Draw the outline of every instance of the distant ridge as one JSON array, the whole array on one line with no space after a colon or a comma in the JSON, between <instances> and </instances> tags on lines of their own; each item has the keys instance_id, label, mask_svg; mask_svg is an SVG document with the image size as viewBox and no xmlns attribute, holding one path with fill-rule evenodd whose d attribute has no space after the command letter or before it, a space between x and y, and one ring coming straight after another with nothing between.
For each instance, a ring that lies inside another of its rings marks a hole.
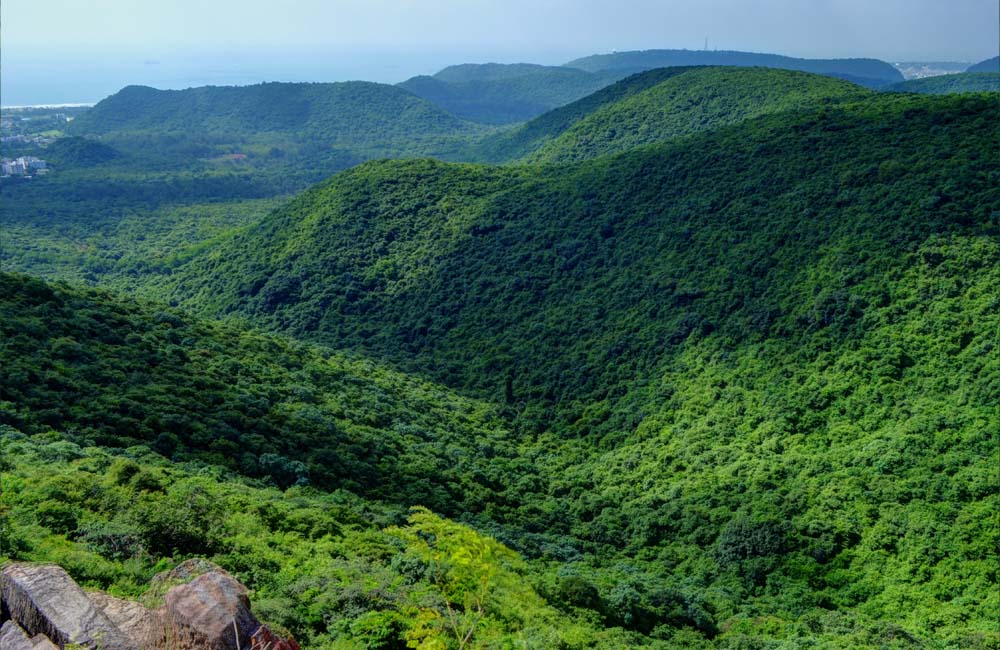
<instances>
[{"instance_id":1,"label":"distant ridge","mask_svg":"<svg viewBox=\"0 0 1000 650\"><path fill-rule=\"evenodd\" d=\"M918 79L913 79L886 87L881 90L896 92L909 92L925 94L945 94L975 92L1000 92L1000 72L965 72L967 73L950 74Z\"/></svg>"},{"instance_id":2,"label":"distant ridge","mask_svg":"<svg viewBox=\"0 0 1000 650\"><path fill-rule=\"evenodd\" d=\"M507 124L524 121L590 94L614 81L622 75L618 73L594 73L572 68L523 63L515 64L465 64L450 66L431 76L417 76L402 82L399 87L427 100L464 119L485 124Z\"/></svg>"},{"instance_id":3,"label":"distant ridge","mask_svg":"<svg viewBox=\"0 0 1000 650\"><path fill-rule=\"evenodd\" d=\"M595 55L581 58L565 63L566 67L577 68L591 72L622 70L634 72L662 67L703 65L756 66L789 69L840 77L862 85L873 87L904 81L902 74L890 64L876 59L803 59L773 54L732 51L722 51L661 49L657 50L632 51Z\"/></svg>"},{"instance_id":4,"label":"distant ridge","mask_svg":"<svg viewBox=\"0 0 1000 650\"><path fill-rule=\"evenodd\" d=\"M967 68L966 72L972 73L981 72L996 72L1000 73L1000 55L980 62Z\"/></svg>"}]
</instances>

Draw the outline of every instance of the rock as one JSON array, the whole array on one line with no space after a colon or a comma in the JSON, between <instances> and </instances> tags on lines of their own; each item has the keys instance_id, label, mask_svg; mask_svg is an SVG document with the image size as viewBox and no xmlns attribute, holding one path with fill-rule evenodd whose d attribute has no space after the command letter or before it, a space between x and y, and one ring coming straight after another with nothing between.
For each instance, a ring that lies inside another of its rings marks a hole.
<instances>
[{"instance_id":1,"label":"rock","mask_svg":"<svg viewBox=\"0 0 1000 650\"><path fill-rule=\"evenodd\" d=\"M247 588L227 574L219 571L213 571L199 576L189 583L176 586L168 591L165 598L165 616L171 642L183 648L197 648L201 650L236 650L240 648L249 648L251 636L261 625L251 613Z\"/></svg>"},{"instance_id":2,"label":"rock","mask_svg":"<svg viewBox=\"0 0 1000 650\"><path fill-rule=\"evenodd\" d=\"M52 565L35 565L15 563L5 567L0 575L0 593L10 617L30 635L43 635L60 647L70 644L78 644L88 648L99 648L103 650L140 650L140 646L127 639L115 625L98 609L83 591L62 568Z\"/></svg>"},{"instance_id":3,"label":"rock","mask_svg":"<svg viewBox=\"0 0 1000 650\"><path fill-rule=\"evenodd\" d=\"M18 625L12 621L8 620L0 629L0 650L34 650L35 646L24 630Z\"/></svg>"},{"instance_id":4,"label":"rock","mask_svg":"<svg viewBox=\"0 0 1000 650\"><path fill-rule=\"evenodd\" d=\"M51 642L48 638L40 634L29 639L27 633L18 625L13 620L7 620L0 629L0 650L59 650L57 646Z\"/></svg>"},{"instance_id":5,"label":"rock","mask_svg":"<svg viewBox=\"0 0 1000 650\"><path fill-rule=\"evenodd\" d=\"M300 650L299 644L293 639L283 639L274 634L266 625L261 625L251 638L251 645L250 650Z\"/></svg>"},{"instance_id":6,"label":"rock","mask_svg":"<svg viewBox=\"0 0 1000 650\"><path fill-rule=\"evenodd\" d=\"M132 640L145 650L156 650L167 647L166 624L162 611L149 609L140 603L122 599L98 592L87 594L96 607L128 638Z\"/></svg>"}]
</instances>

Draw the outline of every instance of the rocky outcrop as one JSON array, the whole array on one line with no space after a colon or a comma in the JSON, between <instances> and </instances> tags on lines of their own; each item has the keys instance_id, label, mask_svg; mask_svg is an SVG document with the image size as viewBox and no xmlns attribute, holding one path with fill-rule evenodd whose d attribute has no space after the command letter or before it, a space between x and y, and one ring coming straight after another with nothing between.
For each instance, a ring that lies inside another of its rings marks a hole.
<instances>
[{"instance_id":1,"label":"rocky outcrop","mask_svg":"<svg viewBox=\"0 0 1000 650\"><path fill-rule=\"evenodd\" d=\"M165 614L171 638L185 647L202 648L209 650L226 650L249 647L252 634L260 627L260 622L251 614L247 588L224 572L213 571L199 576L189 583L173 587L166 595Z\"/></svg>"},{"instance_id":2,"label":"rocky outcrop","mask_svg":"<svg viewBox=\"0 0 1000 650\"><path fill-rule=\"evenodd\" d=\"M0 629L0 650L58 650L58 647L53 644L45 637L40 635L30 638L24 630L18 625L12 621L6 621Z\"/></svg>"},{"instance_id":3,"label":"rocky outcrop","mask_svg":"<svg viewBox=\"0 0 1000 650\"><path fill-rule=\"evenodd\" d=\"M9 615L29 635L43 635L61 647L67 644L78 644L88 648L99 647L103 650L141 650L140 646L125 637L118 629L93 603L87 595L60 566L48 565L10 564L0 574L0 592Z\"/></svg>"},{"instance_id":4,"label":"rocky outcrop","mask_svg":"<svg viewBox=\"0 0 1000 650\"><path fill-rule=\"evenodd\" d=\"M278 637L252 615L248 589L222 569L203 560L191 560L154 579L150 594L163 596L164 605L156 609L101 593L86 593L60 567L52 565L9 564L0 575L0 610L4 619L10 618L0 630L0 650L53 650L71 643L90 649L115 650L300 650L295 640Z\"/></svg>"},{"instance_id":5,"label":"rocky outcrop","mask_svg":"<svg viewBox=\"0 0 1000 650\"><path fill-rule=\"evenodd\" d=\"M140 603L118 598L98 592L88 594L95 607L105 615L126 637L135 641L144 650L154 650L167 647L167 627L162 611L149 609Z\"/></svg>"}]
</instances>

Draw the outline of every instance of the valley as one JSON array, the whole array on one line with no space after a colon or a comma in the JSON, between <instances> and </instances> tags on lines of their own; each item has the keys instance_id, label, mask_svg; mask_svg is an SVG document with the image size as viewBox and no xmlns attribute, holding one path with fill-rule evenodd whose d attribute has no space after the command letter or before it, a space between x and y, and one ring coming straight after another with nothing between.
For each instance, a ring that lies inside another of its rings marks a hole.
<instances>
[{"instance_id":1,"label":"valley","mask_svg":"<svg viewBox=\"0 0 1000 650\"><path fill-rule=\"evenodd\" d=\"M4 155L42 155L51 165L45 177L0 180L0 561L59 563L80 586L159 606L150 580L192 558L210 560L249 587L256 617L306 648L824 648L992 648L997 645L1000 390L1000 171L996 73L972 72L904 82L895 67L870 59L815 60L738 52L653 50L588 56L564 65L458 65L395 86L364 82L280 83L167 91L131 86L78 113L53 142L4 142Z\"/></svg>"}]
</instances>

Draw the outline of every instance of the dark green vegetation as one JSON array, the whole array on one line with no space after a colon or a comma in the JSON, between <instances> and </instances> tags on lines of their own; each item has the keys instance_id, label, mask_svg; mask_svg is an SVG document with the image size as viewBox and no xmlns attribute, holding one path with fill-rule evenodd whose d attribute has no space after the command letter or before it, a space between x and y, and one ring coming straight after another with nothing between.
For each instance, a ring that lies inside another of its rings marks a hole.
<instances>
[{"instance_id":1,"label":"dark green vegetation","mask_svg":"<svg viewBox=\"0 0 1000 650\"><path fill-rule=\"evenodd\" d=\"M934 96L870 92L833 80L774 70L672 69L638 75L488 142L498 160L519 157L591 123L600 143L587 156L639 146L575 163L497 167L426 160L369 162L337 175L269 213L286 178L236 160L211 162L180 184L165 169L145 194L134 176L109 197L83 181L79 168L3 188L19 212L3 260L27 271L121 287L233 323L207 322L174 309L7 274L0 285L0 418L4 428L3 551L12 557L58 561L87 583L136 596L152 572L191 554L209 555L252 585L262 614L318 648L458 648L455 630L474 623L472 647L601 648L994 648L1000 642L997 549L1000 542L1000 356L1000 203L995 94ZM625 124L648 122L653 137L619 140L604 113ZM115 146L122 157L97 165L112 184L133 151ZM172 203L169 192L243 179ZM418 510L425 505L478 531Z\"/></svg>"},{"instance_id":2,"label":"dark green vegetation","mask_svg":"<svg viewBox=\"0 0 1000 650\"><path fill-rule=\"evenodd\" d=\"M474 512L483 508L464 502L488 487L461 486L460 482L478 475L488 485L500 485L501 463L473 468L447 456L447 449L458 443L510 457L510 444L493 410L365 362L273 338L257 336L235 328L192 321L178 312L117 302L98 292L74 292L19 275L1 275L3 363L0 421L26 432L68 431L78 443L120 448L143 444L175 460L195 459L253 476L270 476L277 485L311 484L328 489L344 487L368 496L425 504L441 511ZM475 466L482 458L467 457Z\"/></svg>"},{"instance_id":3,"label":"dark green vegetation","mask_svg":"<svg viewBox=\"0 0 1000 650\"><path fill-rule=\"evenodd\" d=\"M398 85L462 118L485 124L508 124L527 120L597 91L622 75L611 73L593 73L573 68L527 64L488 64L478 65L469 64L449 67L432 76L418 76Z\"/></svg>"},{"instance_id":4,"label":"dark green vegetation","mask_svg":"<svg viewBox=\"0 0 1000 650\"><path fill-rule=\"evenodd\" d=\"M151 146L200 158L233 154L279 161L287 156L339 163L341 168L369 158L422 155L446 156L455 152L468 136L483 133L481 128L461 120L430 103L394 86L364 82L315 84L270 83L241 87L205 87L176 91L130 86L97 104L69 125L71 134L97 136L114 144L140 150Z\"/></svg>"},{"instance_id":5,"label":"dark green vegetation","mask_svg":"<svg viewBox=\"0 0 1000 650\"><path fill-rule=\"evenodd\" d=\"M1000 73L1000 55L980 62L967 68L966 72L972 73L987 72Z\"/></svg>"},{"instance_id":6,"label":"dark green vegetation","mask_svg":"<svg viewBox=\"0 0 1000 650\"><path fill-rule=\"evenodd\" d=\"M567 105L548 112L518 127L485 137L476 147L478 158L490 162L509 162L525 157L546 142L559 136L574 124L601 108L653 87L676 75L694 70L690 67L659 68L629 76L594 93Z\"/></svg>"},{"instance_id":7,"label":"dark green vegetation","mask_svg":"<svg viewBox=\"0 0 1000 650\"><path fill-rule=\"evenodd\" d=\"M542 481L524 495L514 528L540 534L508 540L530 555L565 561L580 557L584 573L605 599L633 588L616 621L647 632L670 620L647 585L688 593L698 614L683 620L709 635L723 622L729 625L766 614L776 630L826 609L863 614L901 626L898 634L975 645L993 624L976 614L994 607L996 570L990 561L997 523L983 515L995 508L998 359L991 352L999 323L996 297L999 194L992 133L996 96L875 95L860 103L759 118L664 145L570 167L488 168L419 161L368 164L337 176L186 268L175 295L218 313L236 313L286 332L360 350L498 404L523 439L538 439ZM609 557L638 571L633 586Z\"/></svg>"},{"instance_id":8,"label":"dark green vegetation","mask_svg":"<svg viewBox=\"0 0 1000 650\"><path fill-rule=\"evenodd\" d=\"M647 76L668 76L667 80L641 91L628 94L593 110L552 138L552 131L538 133L534 142L524 147L523 134L539 131L533 122L512 134L511 141L530 151L525 159L531 162L560 163L584 160L715 128L770 113L778 113L808 106L832 105L862 98L869 92L849 82L811 74L784 70L710 67L694 69L678 74L667 74L675 69L658 70L638 76L636 81L644 82Z\"/></svg>"},{"instance_id":9,"label":"dark green vegetation","mask_svg":"<svg viewBox=\"0 0 1000 650\"><path fill-rule=\"evenodd\" d=\"M662 67L711 65L716 66L753 66L788 69L838 77L866 86L875 87L904 80L901 73L888 63L873 59L801 59L779 55L730 51L658 50L646 50L589 56L569 62L566 67L577 68L591 72L621 71L631 73Z\"/></svg>"},{"instance_id":10,"label":"dark green vegetation","mask_svg":"<svg viewBox=\"0 0 1000 650\"><path fill-rule=\"evenodd\" d=\"M883 90L897 92L909 92L925 94L941 94L983 92L1000 92L1000 72L966 72L968 73L951 74L911 80L885 87Z\"/></svg>"}]
</instances>

